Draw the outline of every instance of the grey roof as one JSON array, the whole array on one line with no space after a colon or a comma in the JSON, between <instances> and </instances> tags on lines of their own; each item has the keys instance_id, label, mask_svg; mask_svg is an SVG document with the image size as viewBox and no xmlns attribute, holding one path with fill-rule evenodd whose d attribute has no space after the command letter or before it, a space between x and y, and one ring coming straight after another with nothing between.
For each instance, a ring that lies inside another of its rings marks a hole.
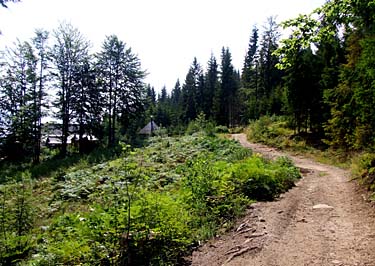
<instances>
[{"instance_id":1,"label":"grey roof","mask_svg":"<svg viewBox=\"0 0 375 266\"><path fill-rule=\"evenodd\" d=\"M149 135L153 132L159 130L159 126L153 121L151 122L150 122L143 128L139 131L139 134L142 134Z\"/></svg>"}]
</instances>

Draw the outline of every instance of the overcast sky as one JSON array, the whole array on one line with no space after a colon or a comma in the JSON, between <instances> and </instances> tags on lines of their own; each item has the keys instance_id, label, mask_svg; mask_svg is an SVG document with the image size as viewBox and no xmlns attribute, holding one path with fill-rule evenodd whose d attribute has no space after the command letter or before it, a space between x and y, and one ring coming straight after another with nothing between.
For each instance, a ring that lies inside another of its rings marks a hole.
<instances>
[{"instance_id":1,"label":"overcast sky","mask_svg":"<svg viewBox=\"0 0 375 266\"><path fill-rule=\"evenodd\" d=\"M199 63L205 68L212 52L219 59L222 46L229 47L232 54L234 66L239 70L242 66L252 27L256 24L260 29L268 16L277 16L277 22L294 17L302 13L308 13L323 4L326 0L195 0L46 0L22 0L22 3L10 4L8 9L0 8L0 28L2 32L0 39L0 49L10 45L17 39L26 40L33 36L35 28L41 28L51 31L62 21L66 21L77 27L86 38L92 42L94 51L99 50L106 35L116 34L131 47L141 60L143 69L147 70L149 74L146 81L155 87L159 91L164 84L170 92L178 78L183 82L194 57L198 59Z\"/></svg>"}]
</instances>

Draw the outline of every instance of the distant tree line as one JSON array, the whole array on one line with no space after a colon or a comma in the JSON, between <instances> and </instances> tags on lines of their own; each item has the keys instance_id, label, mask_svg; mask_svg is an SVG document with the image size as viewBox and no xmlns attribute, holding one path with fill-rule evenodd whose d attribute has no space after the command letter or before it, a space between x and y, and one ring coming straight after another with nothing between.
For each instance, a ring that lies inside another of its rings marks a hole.
<instances>
[{"instance_id":1,"label":"distant tree line","mask_svg":"<svg viewBox=\"0 0 375 266\"><path fill-rule=\"evenodd\" d=\"M141 68L140 61L128 46L115 35L107 36L103 43L101 51L95 54L90 54L90 42L75 28L71 24L63 23L51 34L43 30L37 30L33 39L29 41L17 41L13 46L2 53L0 76L0 133L3 155L15 159L32 156L35 163L39 163L41 150L42 122L43 117L54 117L60 121L61 141L60 155L65 156L67 152L67 142L69 134L69 127L73 124L78 126L77 139L82 142L84 134L91 134L99 138L109 146L113 146L118 139L118 132L125 133L131 129L130 124L135 124L140 120L138 114L142 113L146 97L144 82L145 73ZM137 116L136 122L132 121Z\"/></svg>"},{"instance_id":2,"label":"distant tree line","mask_svg":"<svg viewBox=\"0 0 375 266\"><path fill-rule=\"evenodd\" d=\"M138 58L125 43L113 35L106 37L99 52L95 54L90 53L90 42L72 25L64 23L51 33L39 29L31 41L20 41L2 53L0 76L0 133L3 155L8 157L17 151L15 157L32 156L35 163L39 162L42 126L41 118L53 115L61 121L62 142L60 155L66 155L69 125L78 124L80 141L85 133L93 134L109 147L114 146L122 135L134 136L136 131L152 116L155 121L172 132L181 132L192 121L202 114L215 124L231 127L244 125L264 115L282 115L288 117L291 125L297 133L309 133L336 148L355 149L374 147L375 115L375 59L374 22L375 6L373 1L332 0L308 15L303 15L280 24L291 31L290 37L280 41L280 29L274 18L270 17L260 29L254 26L250 34L248 49L245 55L242 69L238 70L233 66L230 48L223 47L219 61L212 54L205 68L194 58L183 82L178 80L173 88L164 88L157 94L154 88L143 83L145 75Z\"/></svg>"},{"instance_id":3,"label":"distant tree line","mask_svg":"<svg viewBox=\"0 0 375 266\"><path fill-rule=\"evenodd\" d=\"M212 54L205 70L195 57L182 85L179 79L169 95L164 87L156 100L154 88L149 87L147 95L150 104L151 112L156 114L156 121L165 126L186 124L193 120L202 112L208 119L219 125L231 127L247 124L250 119L258 119L262 114L281 113L283 100L281 96L282 78L283 72L277 69L278 57L273 54L278 47L280 32L274 18L270 17L267 21L260 37L257 27L253 28L248 50L244 59L244 65L241 71L235 69L232 63L232 57L229 48L222 47L220 62Z\"/></svg>"},{"instance_id":4,"label":"distant tree line","mask_svg":"<svg viewBox=\"0 0 375 266\"><path fill-rule=\"evenodd\" d=\"M235 70L231 62L231 55L228 48L223 48L220 63L212 55L205 71L195 58L182 85L179 80L169 96L165 88L156 100L153 88L148 88L148 98L156 117L156 121L166 126L187 123L196 118L199 113L203 113L216 124L230 126L243 125L264 115L282 115L287 117L297 134L309 134L335 148L352 149L375 148L375 50L375 1L332 0L310 13L284 22L280 25L292 31L288 38L281 40L279 26L273 17L268 18L264 26L260 29L253 27L242 71Z\"/></svg>"}]
</instances>

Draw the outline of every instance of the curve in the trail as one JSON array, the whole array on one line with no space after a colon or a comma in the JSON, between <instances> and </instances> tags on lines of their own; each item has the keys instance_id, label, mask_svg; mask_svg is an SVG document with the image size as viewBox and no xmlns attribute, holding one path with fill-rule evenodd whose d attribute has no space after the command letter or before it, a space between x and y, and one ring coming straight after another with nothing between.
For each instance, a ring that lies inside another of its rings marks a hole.
<instances>
[{"instance_id":1,"label":"curve in the trail","mask_svg":"<svg viewBox=\"0 0 375 266\"><path fill-rule=\"evenodd\" d=\"M271 158L286 155L292 159L297 167L301 168L303 177L294 188L280 197L278 201L257 203L249 210L247 216L241 219L233 231L212 241L193 254L193 265L279 266L330 265L361 266L375 266L375 211L363 198L361 191L355 183L349 181L349 175L347 171L339 168L319 163L309 159L284 153L263 145L249 143L244 134L236 134L232 136L244 146L251 149L255 152ZM245 223L250 230L241 230Z\"/></svg>"}]
</instances>

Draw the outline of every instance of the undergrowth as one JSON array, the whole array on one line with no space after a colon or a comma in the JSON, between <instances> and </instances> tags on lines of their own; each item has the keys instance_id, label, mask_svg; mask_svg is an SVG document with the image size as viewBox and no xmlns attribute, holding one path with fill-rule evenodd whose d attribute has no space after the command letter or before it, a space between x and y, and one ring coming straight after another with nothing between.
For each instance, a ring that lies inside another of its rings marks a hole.
<instances>
[{"instance_id":1,"label":"undergrowth","mask_svg":"<svg viewBox=\"0 0 375 266\"><path fill-rule=\"evenodd\" d=\"M353 179L357 179L361 185L362 185L368 189L372 194L371 195L371 200L375 200L375 153L365 152L353 158L351 167Z\"/></svg>"},{"instance_id":2,"label":"undergrowth","mask_svg":"<svg viewBox=\"0 0 375 266\"><path fill-rule=\"evenodd\" d=\"M88 167L117 157L121 154L121 147L117 147L110 149L100 147L88 154L81 155L77 153L73 153L62 159L58 154L58 150L44 148L42 160L40 164L35 165L30 162L21 162L17 163L5 161L0 162L0 184L6 184L7 182L20 181L24 173L27 172L31 174L31 178L35 179L52 176L66 171L73 166L80 168Z\"/></svg>"},{"instance_id":3,"label":"undergrowth","mask_svg":"<svg viewBox=\"0 0 375 266\"><path fill-rule=\"evenodd\" d=\"M297 154L303 154L320 162L334 165L345 168L350 167L350 162L353 154L346 151L333 149L328 147L321 138L321 136L316 136L312 133L302 132L298 134L290 127L290 123L287 118L278 116L263 116L258 120L252 121L245 131L248 139L252 141L261 143L284 150L290 151Z\"/></svg>"},{"instance_id":4,"label":"undergrowth","mask_svg":"<svg viewBox=\"0 0 375 266\"><path fill-rule=\"evenodd\" d=\"M337 150L328 147L312 145L306 137L306 134L300 136L295 134L288 126L288 120L282 117L272 116L274 117L265 116L251 123L246 131L247 136L249 140L266 144L275 147L297 153L302 153L303 155L311 157L320 162L338 166L344 168L350 168L352 174L352 178L358 181L358 183L366 188L371 194L370 200L375 200L375 155L372 148L370 148L366 151L359 151Z\"/></svg>"},{"instance_id":5,"label":"undergrowth","mask_svg":"<svg viewBox=\"0 0 375 266\"><path fill-rule=\"evenodd\" d=\"M16 264L23 265L180 265L184 263L182 258L201 242L216 235L218 231L228 229L235 218L242 214L248 205L255 200L270 200L290 188L299 177L299 172L286 157L273 162L264 159L243 148L236 142L201 133L177 138L167 137L152 137L147 147L140 149L132 149L129 145L122 144L122 156L117 158L92 165L86 161L69 168L54 172L50 176L40 180L32 179L30 173L21 176L20 181L1 185L0 190L1 199L0 206L0 235L5 236L0 238L0 265Z\"/></svg>"}]
</instances>

